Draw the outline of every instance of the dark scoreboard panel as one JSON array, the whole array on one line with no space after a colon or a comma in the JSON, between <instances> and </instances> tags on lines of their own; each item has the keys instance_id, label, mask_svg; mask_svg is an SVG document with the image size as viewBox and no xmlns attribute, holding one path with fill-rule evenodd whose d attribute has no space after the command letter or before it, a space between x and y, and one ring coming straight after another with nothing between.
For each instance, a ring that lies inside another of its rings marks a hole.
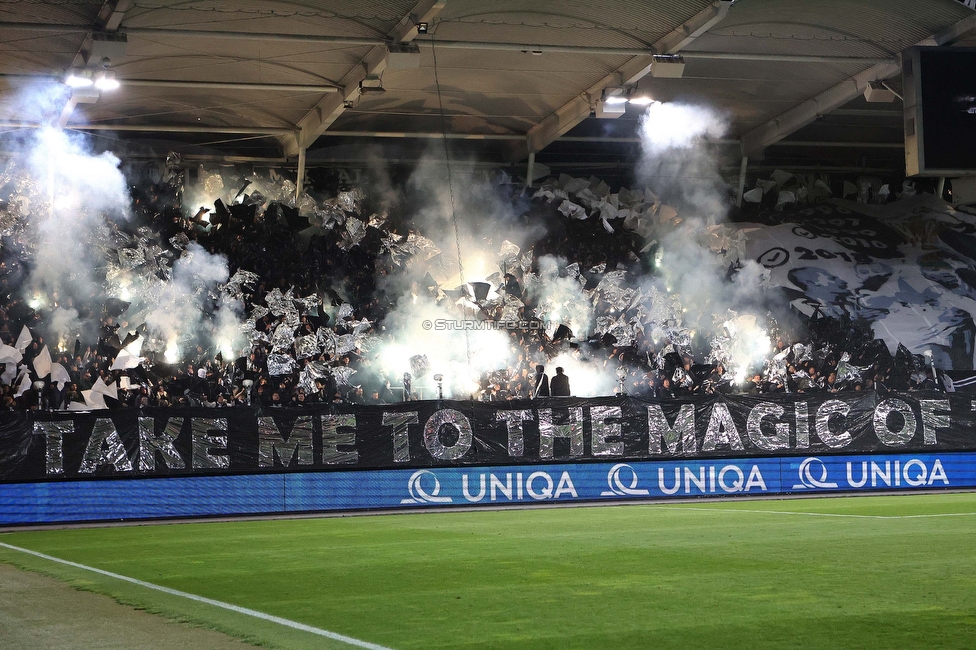
<instances>
[{"instance_id":1,"label":"dark scoreboard panel","mask_svg":"<svg viewBox=\"0 0 976 650\"><path fill-rule=\"evenodd\" d=\"M912 47L903 53L903 65L906 150L906 171L908 175L947 176L959 176L976 173L976 48L926 47Z\"/></svg>"}]
</instances>

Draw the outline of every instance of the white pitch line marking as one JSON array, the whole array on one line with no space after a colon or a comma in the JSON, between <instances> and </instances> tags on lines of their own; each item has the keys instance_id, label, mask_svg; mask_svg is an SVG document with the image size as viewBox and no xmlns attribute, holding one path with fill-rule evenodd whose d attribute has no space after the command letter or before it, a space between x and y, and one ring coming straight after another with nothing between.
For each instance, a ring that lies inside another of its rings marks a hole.
<instances>
[{"instance_id":1,"label":"white pitch line marking","mask_svg":"<svg viewBox=\"0 0 976 650\"><path fill-rule=\"evenodd\" d=\"M390 648L301 623L255 610L185 592L151 583L126 576L48 555L28 549L0 542L0 546L5 548L35 556L40 558L127 582L172 595L207 604L310 633L344 643L352 646L374 650L391 650Z\"/></svg>"},{"instance_id":2,"label":"white pitch line marking","mask_svg":"<svg viewBox=\"0 0 976 650\"><path fill-rule=\"evenodd\" d=\"M730 508L714 508L673 505L661 505L661 509L706 511L719 512L740 512L762 514L798 515L811 516L848 518L891 519L936 518L940 517L971 516L976 515L976 512L905 515L869 515L834 513L825 513L794 511L785 511Z\"/></svg>"}]
</instances>

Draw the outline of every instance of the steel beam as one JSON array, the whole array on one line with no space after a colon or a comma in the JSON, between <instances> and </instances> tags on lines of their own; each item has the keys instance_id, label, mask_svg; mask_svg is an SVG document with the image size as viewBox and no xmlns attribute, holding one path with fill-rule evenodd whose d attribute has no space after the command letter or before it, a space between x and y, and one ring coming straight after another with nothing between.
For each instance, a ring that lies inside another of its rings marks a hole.
<instances>
[{"instance_id":1,"label":"steel beam","mask_svg":"<svg viewBox=\"0 0 976 650\"><path fill-rule=\"evenodd\" d=\"M361 84L367 77L382 75L387 65L389 54L388 43L407 43L417 36L416 22L429 22L446 4L441 0L420 0L388 35L388 39L381 44L374 45L362 60L348 72L339 82L340 92L327 95L308 113L297 123L298 133L297 137L288 137L282 140L282 149L285 156L295 156L303 149L307 149L323 133L327 130L348 106L352 106L359 100L361 93Z\"/></svg>"},{"instance_id":2,"label":"steel beam","mask_svg":"<svg viewBox=\"0 0 976 650\"><path fill-rule=\"evenodd\" d=\"M588 117L592 107L606 87L634 83L649 72L653 53L675 53L723 19L732 3L724 0L718 0L655 43L651 52L644 50L582 93L578 95L531 128L527 134L525 144L516 150L514 158L519 161L529 153L540 151Z\"/></svg>"},{"instance_id":3,"label":"steel beam","mask_svg":"<svg viewBox=\"0 0 976 650\"><path fill-rule=\"evenodd\" d=\"M274 127L263 128L255 127L238 127L191 125L184 126L174 125L140 125L118 124L64 124L65 128L81 131L104 131L129 132L211 134L252 135L282 136L293 133L295 129ZM0 129L35 129L42 128L49 125L38 123L12 122L0 122Z\"/></svg>"},{"instance_id":4,"label":"steel beam","mask_svg":"<svg viewBox=\"0 0 976 650\"><path fill-rule=\"evenodd\" d=\"M693 18L650 48L585 46L483 41L436 40L436 47L443 49L461 49L495 51L508 51L632 57L678 52L718 21L719 14L712 15L711 7L701 13L712 16L697 29L689 31L697 21ZM409 32L416 32L416 26L411 22L405 31L404 38L397 40L391 37L379 38L302 34L136 27L120 28L118 32L134 37L197 38L235 40L257 40L269 42L293 42L326 45L372 47L389 45L395 42L410 42ZM739 52L683 51L683 56L689 59L711 59L774 62L813 63L856 63L871 64L889 61L892 57L874 57L831 55L801 55ZM93 28L85 26L13 22L0 22L0 30L39 32L89 34ZM731 5L727 0L718 0L714 5ZM429 44L429 39L417 39L418 44Z\"/></svg>"},{"instance_id":5,"label":"steel beam","mask_svg":"<svg viewBox=\"0 0 976 650\"><path fill-rule=\"evenodd\" d=\"M847 79L783 113L764 124L754 128L742 136L742 155L754 154L786 137L815 120L818 116L826 114L854 99L863 92L870 81L881 81L896 75L902 70L898 61L877 64ZM919 45L948 45L976 28L976 13L961 20L920 42Z\"/></svg>"},{"instance_id":6,"label":"steel beam","mask_svg":"<svg viewBox=\"0 0 976 650\"><path fill-rule=\"evenodd\" d=\"M240 82L204 81L161 79L142 79L118 78L119 83L124 87L173 88L193 88L209 90L237 90L248 91L325 93L339 92L340 88L332 85L318 84L279 84ZM46 80L58 82L62 81L64 75L46 74L0 73L0 79L27 79Z\"/></svg>"}]
</instances>

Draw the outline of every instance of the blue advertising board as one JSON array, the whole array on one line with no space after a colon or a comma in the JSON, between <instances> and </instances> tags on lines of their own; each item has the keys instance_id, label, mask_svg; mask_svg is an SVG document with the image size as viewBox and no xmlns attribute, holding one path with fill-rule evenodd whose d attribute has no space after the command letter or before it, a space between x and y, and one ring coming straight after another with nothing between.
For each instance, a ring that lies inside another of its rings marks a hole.
<instances>
[{"instance_id":1,"label":"blue advertising board","mask_svg":"<svg viewBox=\"0 0 976 650\"><path fill-rule=\"evenodd\" d=\"M178 476L162 478L114 479L12 483L0 485L0 525L102 520L119 520L273 513L548 503L810 493L976 487L976 453L972 452L921 453L761 458L700 459L606 463L551 464L376 470L290 472L225 476Z\"/></svg>"}]
</instances>

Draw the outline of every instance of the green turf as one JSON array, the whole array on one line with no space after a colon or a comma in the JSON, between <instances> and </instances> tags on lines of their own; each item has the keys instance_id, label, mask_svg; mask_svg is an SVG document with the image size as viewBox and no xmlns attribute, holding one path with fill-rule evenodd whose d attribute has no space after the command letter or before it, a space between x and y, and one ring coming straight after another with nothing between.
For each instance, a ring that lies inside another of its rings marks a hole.
<instances>
[{"instance_id":1,"label":"green turf","mask_svg":"<svg viewBox=\"0 0 976 650\"><path fill-rule=\"evenodd\" d=\"M473 512L24 532L0 535L1 541L147 581L255 609L394 648L976 648L976 493L764 501L704 501L687 504ZM1 549L0 560L43 571L165 615L189 619L268 645L283 647L334 647L317 638ZM862 515L840 517L790 513Z\"/></svg>"}]
</instances>

